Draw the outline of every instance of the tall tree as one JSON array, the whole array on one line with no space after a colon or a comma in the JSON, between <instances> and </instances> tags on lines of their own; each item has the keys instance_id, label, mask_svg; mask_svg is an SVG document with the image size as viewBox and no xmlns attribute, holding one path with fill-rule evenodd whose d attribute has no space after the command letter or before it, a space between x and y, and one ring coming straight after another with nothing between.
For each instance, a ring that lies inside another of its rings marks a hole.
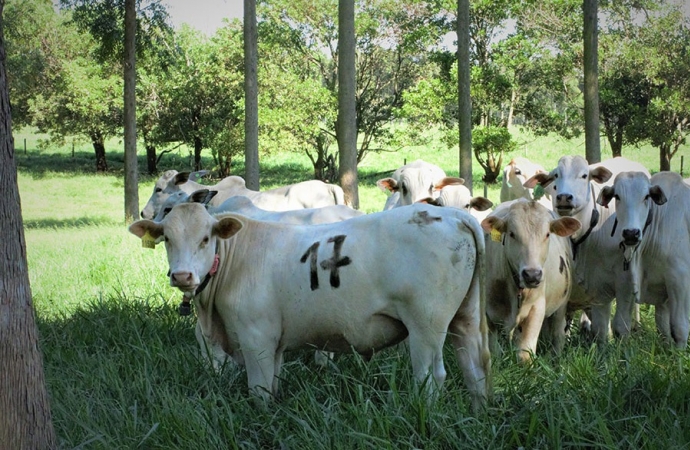
<instances>
[{"instance_id":1,"label":"tall tree","mask_svg":"<svg viewBox=\"0 0 690 450\"><path fill-rule=\"evenodd\" d=\"M472 112L472 107L470 93L470 34L469 30L470 16L470 0L458 0L457 7L458 65L458 98L459 150L459 176L465 179L465 185L472 191Z\"/></svg>"},{"instance_id":2,"label":"tall tree","mask_svg":"<svg viewBox=\"0 0 690 450\"><path fill-rule=\"evenodd\" d=\"M3 200L0 204L0 305L2 309L2 319L0 323L0 359L2 366L0 373L0 442L3 448L14 449L48 449L57 448L57 441L52 421L41 355L38 344L38 332L35 322L28 272L25 240L17 178L17 164L15 159L9 96L6 69L6 59L2 17L5 1L0 0L0 196Z\"/></svg>"},{"instance_id":3,"label":"tall tree","mask_svg":"<svg viewBox=\"0 0 690 450\"><path fill-rule=\"evenodd\" d=\"M338 105L337 138L339 149L339 180L345 194L345 202L354 208L359 209L357 162L357 153L356 73L355 48L356 44L355 31L355 0L339 0L338 5Z\"/></svg>"},{"instance_id":4,"label":"tall tree","mask_svg":"<svg viewBox=\"0 0 690 450\"><path fill-rule=\"evenodd\" d=\"M258 145L258 132L259 128L258 117L258 38L256 18L256 0L244 0L244 78L245 100L245 178L246 184L249 189L259 190L260 185Z\"/></svg>"},{"instance_id":5,"label":"tall tree","mask_svg":"<svg viewBox=\"0 0 690 450\"><path fill-rule=\"evenodd\" d=\"M586 158L589 163L601 162L599 115L599 96L598 73L598 23L597 19L598 9L598 0L583 0L584 24L583 28L584 82L584 110L585 132L585 148Z\"/></svg>"},{"instance_id":6,"label":"tall tree","mask_svg":"<svg viewBox=\"0 0 690 450\"><path fill-rule=\"evenodd\" d=\"M125 0L124 6L125 10L124 25L125 23L124 64L124 201L125 223L130 223L139 218L138 179L137 139L136 124L136 0Z\"/></svg>"}]
</instances>

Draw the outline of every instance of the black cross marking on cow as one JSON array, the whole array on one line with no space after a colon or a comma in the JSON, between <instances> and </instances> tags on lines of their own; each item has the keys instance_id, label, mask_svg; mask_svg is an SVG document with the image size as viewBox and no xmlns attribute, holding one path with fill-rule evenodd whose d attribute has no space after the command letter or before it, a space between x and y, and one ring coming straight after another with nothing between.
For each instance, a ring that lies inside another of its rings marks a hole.
<instances>
[{"instance_id":1,"label":"black cross marking on cow","mask_svg":"<svg viewBox=\"0 0 690 450\"><path fill-rule=\"evenodd\" d=\"M345 266L351 264L351 259L348 257L340 257L341 248L346 237L345 235L340 235L328 239L327 243L334 243L334 252L332 258L321 262L322 269L331 271L330 276L330 283L332 287L337 288L340 286L339 267Z\"/></svg>"},{"instance_id":2,"label":"black cross marking on cow","mask_svg":"<svg viewBox=\"0 0 690 450\"><path fill-rule=\"evenodd\" d=\"M343 243L346 237L345 235L338 235L327 240L328 243L334 243L334 248L333 257L321 262L321 266L323 270L330 270L330 285L334 288L340 287L339 268L350 264L352 260L348 257L341 257L341 252ZM317 255L320 242L314 242L300 259L300 263L306 263L308 259L310 262L310 287L312 291L318 289L319 285L317 269Z\"/></svg>"}]
</instances>

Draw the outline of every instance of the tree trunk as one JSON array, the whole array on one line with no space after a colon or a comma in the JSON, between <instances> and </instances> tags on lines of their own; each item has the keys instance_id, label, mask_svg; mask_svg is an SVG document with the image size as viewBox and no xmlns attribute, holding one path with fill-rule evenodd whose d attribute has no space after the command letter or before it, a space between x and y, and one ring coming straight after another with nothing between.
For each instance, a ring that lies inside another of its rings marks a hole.
<instances>
[{"instance_id":1,"label":"tree trunk","mask_svg":"<svg viewBox=\"0 0 690 450\"><path fill-rule=\"evenodd\" d=\"M244 77L245 101L245 180L247 188L258 191L260 187L258 145L258 80L257 76L258 58L257 42L258 38L256 19L256 0L244 0L244 62L245 66Z\"/></svg>"},{"instance_id":2,"label":"tree trunk","mask_svg":"<svg viewBox=\"0 0 690 450\"><path fill-rule=\"evenodd\" d=\"M670 160L671 162L670 144L664 143L659 146L660 156L660 171L671 171L671 165Z\"/></svg>"},{"instance_id":3,"label":"tree trunk","mask_svg":"<svg viewBox=\"0 0 690 450\"><path fill-rule=\"evenodd\" d=\"M95 152L96 162L96 172L106 172L108 169L106 157L106 153L104 143L104 137L100 131L96 131L91 134L92 144Z\"/></svg>"},{"instance_id":4,"label":"tree trunk","mask_svg":"<svg viewBox=\"0 0 690 450\"><path fill-rule=\"evenodd\" d=\"M147 169L149 175L155 175L157 172L157 161L156 146L152 144L148 143L144 145L146 149Z\"/></svg>"},{"instance_id":5,"label":"tree trunk","mask_svg":"<svg viewBox=\"0 0 690 450\"><path fill-rule=\"evenodd\" d=\"M583 28L584 58L584 91L585 147L586 158L589 163L596 163L601 161L599 120L598 73L598 34L597 15L598 7L597 0L583 0L584 23Z\"/></svg>"},{"instance_id":6,"label":"tree trunk","mask_svg":"<svg viewBox=\"0 0 690 450\"><path fill-rule=\"evenodd\" d=\"M197 171L201 170L201 152L203 148L202 141L200 137L195 135L194 140L194 170Z\"/></svg>"},{"instance_id":7,"label":"tree trunk","mask_svg":"<svg viewBox=\"0 0 690 450\"><path fill-rule=\"evenodd\" d=\"M337 136L339 151L339 181L345 195L345 203L356 209L359 209L357 160L358 155L357 146L356 90L355 47L356 43L355 34L355 9L354 0L338 0L338 16L339 20L338 31L338 105Z\"/></svg>"},{"instance_id":8,"label":"tree trunk","mask_svg":"<svg viewBox=\"0 0 690 450\"><path fill-rule=\"evenodd\" d=\"M458 48L458 93L459 137L459 176L465 180L465 186L472 192L473 187L472 178L472 126L471 119L472 109L470 93L470 34L469 30L470 18L470 0L457 0L457 26Z\"/></svg>"},{"instance_id":9,"label":"tree trunk","mask_svg":"<svg viewBox=\"0 0 690 450\"><path fill-rule=\"evenodd\" d=\"M17 165L14 155L14 147L6 70L6 59L2 20L0 20L0 199L0 306L2 310L0 324L0 359L2 366L0 373L0 442L3 449L57 449L57 441L52 421L43 367L42 356L39 350L38 331L36 327L29 280L24 232L17 180ZM5 2L0 1L0 18Z\"/></svg>"},{"instance_id":10,"label":"tree trunk","mask_svg":"<svg viewBox=\"0 0 690 450\"><path fill-rule=\"evenodd\" d=\"M135 40L136 30L136 0L125 0L125 33L124 66L124 201L125 223L128 224L139 218L138 177L138 165L136 139L136 56Z\"/></svg>"}]
</instances>

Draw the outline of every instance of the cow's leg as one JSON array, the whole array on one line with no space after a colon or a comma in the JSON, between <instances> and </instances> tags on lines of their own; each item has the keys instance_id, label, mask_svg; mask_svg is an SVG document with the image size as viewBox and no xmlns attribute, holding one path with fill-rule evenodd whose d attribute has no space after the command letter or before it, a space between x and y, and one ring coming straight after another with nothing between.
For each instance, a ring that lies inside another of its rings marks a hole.
<instances>
[{"instance_id":1,"label":"cow's leg","mask_svg":"<svg viewBox=\"0 0 690 450\"><path fill-rule=\"evenodd\" d=\"M518 360L521 362L529 362L536 353L537 344L542 325L544 320L545 308L545 299L542 297L532 304L528 311L521 311L517 319L521 324L522 331L518 343Z\"/></svg>"},{"instance_id":2,"label":"cow's leg","mask_svg":"<svg viewBox=\"0 0 690 450\"><path fill-rule=\"evenodd\" d=\"M480 307L479 296L479 283L473 283L471 289L457 313L449 325L449 331L457 357L463 372L465 384L472 397L472 409L477 412L485 403L490 393L490 370L491 358L489 353L487 324L484 312Z\"/></svg>"},{"instance_id":3,"label":"cow's leg","mask_svg":"<svg viewBox=\"0 0 690 450\"><path fill-rule=\"evenodd\" d=\"M248 384L250 391L268 401L275 394L274 387L276 371L276 361L282 360L282 354L278 357L277 350L277 346L269 340L250 342L249 344L240 342L247 372Z\"/></svg>"},{"instance_id":4,"label":"cow's leg","mask_svg":"<svg viewBox=\"0 0 690 450\"><path fill-rule=\"evenodd\" d=\"M440 327L434 326L435 322L431 324L425 323L421 327L414 323L407 326L409 334L408 340L413 373L417 382L421 384L423 389L429 397L433 401L433 395L437 389L441 387L446 377L446 373L443 361L443 346L445 339L444 327Z\"/></svg>"},{"instance_id":5,"label":"cow's leg","mask_svg":"<svg viewBox=\"0 0 690 450\"><path fill-rule=\"evenodd\" d=\"M592 336L601 344L607 343L608 341L610 327L611 307L611 302L607 301L602 304L597 304L592 306L590 311L591 313L591 324Z\"/></svg>"},{"instance_id":6,"label":"cow's leg","mask_svg":"<svg viewBox=\"0 0 690 450\"><path fill-rule=\"evenodd\" d=\"M670 323L670 310L668 300L667 298L666 300L658 302L655 306L655 321L658 331L669 343L673 342Z\"/></svg>"},{"instance_id":7,"label":"cow's leg","mask_svg":"<svg viewBox=\"0 0 690 450\"><path fill-rule=\"evenodd\" d=\"M690 308L689 302L690 300L690 293L687 288L687 281L679 283L676 281L671 281L667 287L668 295L668 301L670 312L670 319L671 335L676 347L683 350L687 345L688 337L690 330L689 318Z\"/></svg>"},{"instance_id":8,"label":"cow's leg","mask_svg":"<svg viewBox=\"0 0 690 450\"><path fill-rule=\"evenodd\" d=\"M200 347L202 357L211 363L215 371L220 371L223 366L228 362L228 354L223 350L221 345L212 340L211 338L204 335L201 325L198 321L195 330L195 336Z\"/></svg>"},{"instance_id":9,"label":"cow's leg","mask_svg":"<svg viewBox=\"0 0 690 450\"><path fill-rule=\"evenodd\" d=\"M554 353L558 355L562 352L566 339L568 323L567 318L567 302L563 306L558 309L549 317L545 319L543 327L542 325L543 332L550 342L549 343Z\"/></svg>"},{"instance_id":10,"label":"cow's leg","mask_svg":"<svg viewBox=\"0 0 690 450\"><path fill-rule=\"evenodd\" d=\"M616 311L614 315L612 326L613 332L615 337L624 337L629 335L634 326L633 317L639 322L639 305L636 304L632 290L632 284L628 283L621 283L616 285Z\"/></svg>"}]
</instances>

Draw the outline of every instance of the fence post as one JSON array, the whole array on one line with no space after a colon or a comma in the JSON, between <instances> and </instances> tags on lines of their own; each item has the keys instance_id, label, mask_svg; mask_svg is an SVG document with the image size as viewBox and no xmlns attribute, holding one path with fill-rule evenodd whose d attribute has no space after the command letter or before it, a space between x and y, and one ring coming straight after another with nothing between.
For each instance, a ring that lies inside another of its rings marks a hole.
<instances>
[{"instance_id":1,"label":"fence post","mask_svg":"<svg viewBox=\"0 0 690 450\"><path fill-rule=\"evenodd\" d=\"M24 138L24 153L26 156L27 152L27 149L26 138Z\"/></svg>"},{"instance_id":2,"label":"fence post","mask_svg":"<svg viewBox=\"0 0 690 450\"><path fill-rule=\"evenodd\" d=\"M75 145L73 140L72 145L72 157L74 160L75 154Z\"/></svg>"}]
</instances>

